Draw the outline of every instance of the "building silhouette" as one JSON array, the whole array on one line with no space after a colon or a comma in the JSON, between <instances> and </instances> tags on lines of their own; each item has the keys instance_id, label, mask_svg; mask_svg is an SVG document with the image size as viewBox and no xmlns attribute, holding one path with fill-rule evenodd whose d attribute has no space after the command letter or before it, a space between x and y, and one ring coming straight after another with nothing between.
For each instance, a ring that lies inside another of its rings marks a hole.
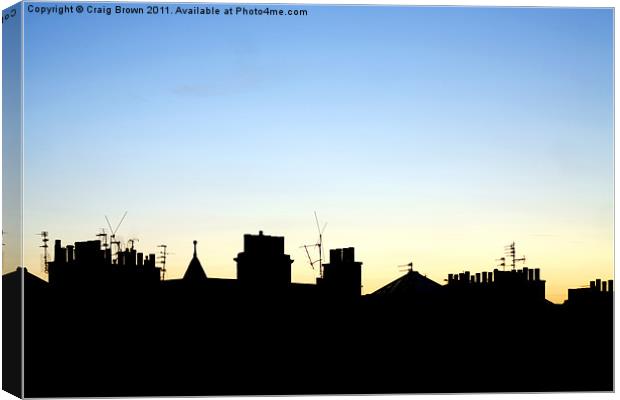
<instances>
[{"instance_id":1,"label":"building silhouette","mask_svg":"<svg viewBox=\"0 0 620 400\"><path fill-rule=\"evenodd\" d=\"M439 302L444 293L442 285L422 275L417 271L410 269L406 274L371 293L368 297L380 302L400 303L415 306L422 306L425 304L431 304Z\"/></svg>"},{"instance_id":2,"label":"building silhouette","mask_svg":"<svg viewBox=\"0 0 620 400\"><path fill-rule=\"evenodd\" d=\"M323 265L323 276L317 278L317 284L322 291L331 298L351 300L357 299L361 296L362 280L361 271L362 263L355 260L355 252L353 246L348 248L336 249L330 250L330 262Z\"/></svg>"},{"instance_id":3,"label":"building silhouette","mask_svg":"<svg viewBox=\"0 0 620 400\"><path fill-rule=\"evenodd\" d=\"M497 269L473 274L467 271L461 273L448 275L446 288L449 295L461 301L500 305L507 307L542 306L546 302L545 295L545 281L540 279L540 268L533 269L525 267L521 269L514 269L507 271L501 271Z\"/></svg>"},{"instance_id":4,"label":"building silhouette","mask_svg":"<svg viewBox=\"0 0 620 400\"><path fill-rule=\"evenodd\" d=\"M195 283L203 282L207 280L207 276L197 256L197 241L195 240L193 241L194 249L193 256L183 276L183 280Z\"/></svg>"},{"instance_id":5,"label":"building silhouette","mask_svg":"<svg viewBox=\"0 0 620 400\"><path fill-rule=\"evenodd\" d=\"M613 299L613 280L603 281L601 279L597 279L589 282L589 287L568 289L568 298L565 303L571 307L591 308L596 307L611 307Z\"/></svg>"},{"instance_id":6,"label":"building silhouette","mask_svg":"<svg viewBox=\"0 0 620 400\"><path fill-rule=\"evenodd\" d=\"M284 238L280 237L264 235L261 230L258 235L254 235L248 234L244 235L244 250L234 259L237 264L237 279L240 284L256 288L283 289L291 284L291 265L293 262L289 255L284 254Z\"/></svg>"},{"instance_id":7,"label":"building silhouette","mask_svg":"<svg viewBox=\"0 0 620 400\"><path fill-rule=\"evenodd\" d=\"M31 397L261 395L462 392L564 391L568 390L613 391L613 281L594 280L587 288L569 289L567 302L556 306L545 299L545 283L538 268L449 273L445 284L437 283L411 268L403 275L370 294L361 295L362 261L356 260L353 246L329 250L329 262L322 264L322 273L315 284L291 282L292 258L285 253L284 237L265 235L261 230L257 235L245 234L243 250L233 259L237 264L237 279L213 278L199 258L196 240L193 244L193 254L181 279L163 279L154 254L144 254L132 248L114 253L99 241L84 241L63 247L60 240L55 241L53 259L48 265L49 283L21 268L3 276L3 323L7 328L4 345L5 389L10 391L15 378L9 372L19 361L17 352L5 351L23 335L24 351L25 395ZM6 307L24 294L24 328L21 332L20 313Z\"/></svg>"},{"instance_id":8,"label":"building silhouette","mask_svg":"<svg viewBox=\"0 0 620 400\"><path fill-rule=\"evenodd\" d=\"M133 249L127 249L117 253L117 259L113 261L111 249L102 247L101 240L95 240L80 242L62 247L61 240L56 240L54 247L54 258L48 266L50 286L58 286L70 289L76 289L123 286L132 288L136 285L156 285L160 280L161 269L156 266L156 258L155 254L146 255Z\"/></svg>"}]
</instances>

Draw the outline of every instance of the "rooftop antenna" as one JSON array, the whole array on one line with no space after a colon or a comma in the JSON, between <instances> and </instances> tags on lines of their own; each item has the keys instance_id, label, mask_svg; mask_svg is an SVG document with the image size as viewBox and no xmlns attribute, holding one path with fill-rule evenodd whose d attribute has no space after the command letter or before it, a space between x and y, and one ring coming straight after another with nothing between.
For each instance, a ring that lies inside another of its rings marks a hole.
<instances>
[{"instance_id":1,"label":"rooftop antenna","mask_svg":"<svg viewBox=\"0 0 620 400\"><path fill-rule=\"evenodd\" d=\"M106 233L105 228L101 228L101 229L100 233L96 234L96 237L101 238L100 240L102 244L101 245L101 246L103 250L104 257L108 258L108 253L107 251L109 246L108 241L108 234ZM111 264L111 260L106 260L106 262L110 262Z\"/></svg>"},{"instance_id":2,"label":"rooftop antenna","mask_svg":"<svg viewBox=\"0 0 620 400\"><path fill-rule=\"evenodd\" d=\"M127 214L126 210L116 227L116 229L112 229L110 222L107 216L105 216L105 218L111 233L110 238L110 245L111 247L116 244L117 248L117 249L116 253L112 252L112 253L116 255L116 260L112 259L112 263L116 263L118 260L118 252L120 252L120 246L121 242L115 240L116 234L120 226L124 220Z\"/></svg>"},{"instance_id":3,"label":"rooftop antenna","mask_svg":"<svg viewBox=\"0 0 620 400\"><path fill-rule=\"evenodd\" d=\"M512 243L506 246L505 247L505 251L506 255L512 259L511 264L512 270L516 270L516 263L519 262L525 262L526 259L524 255L522 258L516 258L516 248L514 240Z\"/></svg>"},{"instance_id":4,"label":"rooftop antenna","mask_svg":"<svg viewBox=\"0 0 620 400\"><path fill-rule=\"evenodd\" d=\"M317 214L316 211L314 213L317 229L319 236L318 246L319 252L319 261L320 273L321 279L323 276L323 242L322 238L324 230L326 229L327 223L327 222L324 224L322 230L320 227Z\"/></svg>"},{"instance_id":5,"label":"rooftop antenna","mask_svg":"<svg viewBox=\"0 0 620 400\"><path fill-rule=\"evenodd\" d=\"M501 258L495 260L497 261L501 261L501 263L496 266L500 266L504 269L502 270L505 271L506 262L505 261L505 257L501 257Z\"/></svg>"},{"instance_id":6,"label":"rooftop antenna","mask_svg":"<svg viewBox=\"0 0 620 400\"><path fill-rule=\"evenodd\" d=\"M131 248L130 248L133 252L134 248L134 243L139 241L139 239L137 238L130 238L132 239L128 239L127 244L131 243Z\"/></svg>"},{"instance_id":7,"label":"rooftop antenna","mask_svg":"<svg viewBox=\"0 0 620 400\"><path fill-rule=\"evenodd\" d=\"M160 251L160 255L158 258L160 259L162 266L161 270L162 274L162 281L165 280L166 268L166 264L167 256L171 253L168 253L166 244L163 244L156 246L163 249Z\"/></svg>"},{"instance_id":8,"label":"rooftop antenna","mask_svg":"<svg viewBox=\"0 0 620 400\"><path fill-rule=\"evenodd\" d=\"M108 247L109 246L108 241L108 235L105 230L105 228L101 228L101 232L97 234L96 233L96 237L101 237L102 239L102 246L105 251Z\"/></svg>"},{"instance_id":9,"label":"rooftop antenna","mask_svg":"<svg viewBox=\"0 0 620 400\"><path fill-rule=\"evenodd\" d=\"M407 273L413 272L413 263L412 261L407 264L401 265L398 266L400 272L409 272ZM407 269L402 269L405 268Z\"/></svg>"},{"instance_id":10,"label":"rooftop antenna","mask_svg":"<svg viewBox=\"0 0 620 400\"><path fill-rule=\"evenodd\" d=\"M323 242L322 237L327 225L326 222L321 230L316 210L314 213L317 230L319 235L317 243L309 245L299 246L304 248L308 257L310 265L314 270L314 264L319 263L319 269L320 277L323 278ZM318 259L313 261L308 249L310 248L314 248L318 248L319 255Z\"/></svg>"},{"instance_id":11,"label":"rooftop antenna","mask_svg":"<svg viewBox=\"0 0 620 400\"><path fill-rule=\"evenodd\" d=\"M42 239L42 243L43 243L40 247L44 249L43 262L43 269L44 273L48 274L48 249L49 245L48 244L49 240L48 233L47 231L42 231L42 232L38 234Z\"/></svg>"}]
</instances>

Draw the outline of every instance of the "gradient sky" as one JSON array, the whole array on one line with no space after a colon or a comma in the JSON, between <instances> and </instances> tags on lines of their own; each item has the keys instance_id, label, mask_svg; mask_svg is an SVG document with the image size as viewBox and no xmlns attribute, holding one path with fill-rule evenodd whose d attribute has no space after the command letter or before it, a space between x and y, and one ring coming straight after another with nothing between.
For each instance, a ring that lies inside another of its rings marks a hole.
<instances>
[{"instance_id":1,"label":"gradient sky","mask_svg":"<svg viewBox=\"0 0 620 400\"><path fill-rule=\"evenodd\" d=\"M164 242L171 252L168 277L181 277L191 257L193 239L198 240L199 257L209 277L235 277L234 257L242 250L242 234L259 232L286 237L286 251L293 257L293 281L312 282L316 276L300 246L317 240L313 211L328 225L324 235L326 248L353 246L363 266L363 291L367 294L400 276L398 265L413 261L415 269L442 284L448 273L492 270L505 245L516 240L518 255L526 254L528 267L541 267L541 277L547 280L547 298L558 303L566 299L566 288L585 285L594 278L613 279L613 10L607 9L363 7L344 6L280 6L310 11L306 17L206 16L25 15L24 121L24 259L31 272L41 275L40 230L66 243L94 238L109 216L114 225L127 209L128 215L118 234L124 239L139 238L138 249L148 253Z\"/></svg>"}]
</instances>

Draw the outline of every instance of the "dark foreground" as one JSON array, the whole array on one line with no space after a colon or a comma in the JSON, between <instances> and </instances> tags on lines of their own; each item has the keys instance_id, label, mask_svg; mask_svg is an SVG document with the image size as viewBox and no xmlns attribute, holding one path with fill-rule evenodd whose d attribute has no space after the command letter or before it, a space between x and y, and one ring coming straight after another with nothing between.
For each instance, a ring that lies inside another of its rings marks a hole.
<instances>
[{"instance_id":1,"label":"dark foreground","mask_svg":"<svg viewBox=\"0 0 620 400\"><path fill-rule=\"evenodd\" d=\"M351 302L323 298L319 301L283 291L219 290L215 287L178 286L163 292L156 289L57 291L26 279L25 294L25 397L102 396L185 396L271 394L319 394L583 391L613 391L613 316L611 307L580 308L552 305L499 305L479 304L474 301L439 301L428 304L379 301L366 298ZM18 280L4 278L3 283L5 305L17 292ZM4 327L13 326L16 315L4 312Z\"/></svg>"}]
</instances>

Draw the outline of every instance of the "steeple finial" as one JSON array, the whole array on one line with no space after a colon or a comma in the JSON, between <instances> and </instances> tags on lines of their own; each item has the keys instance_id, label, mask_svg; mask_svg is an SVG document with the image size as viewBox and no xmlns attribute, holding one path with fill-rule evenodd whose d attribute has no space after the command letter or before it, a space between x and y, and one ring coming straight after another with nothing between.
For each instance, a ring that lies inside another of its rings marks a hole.
<instances>
[{"instance_id":1,"label":"steeple finial","mask_svg":"<svg viewBox=\"0 0 620 400\"><path fill-rule=\"evenodd\" d=\"M194 247L194 251L193 256L191 260L183 277L184 280L198 282L207 280L207 276L197 256L197 243L198 243L195 239L193 242Z\"/></svg>"}]
</instances>

